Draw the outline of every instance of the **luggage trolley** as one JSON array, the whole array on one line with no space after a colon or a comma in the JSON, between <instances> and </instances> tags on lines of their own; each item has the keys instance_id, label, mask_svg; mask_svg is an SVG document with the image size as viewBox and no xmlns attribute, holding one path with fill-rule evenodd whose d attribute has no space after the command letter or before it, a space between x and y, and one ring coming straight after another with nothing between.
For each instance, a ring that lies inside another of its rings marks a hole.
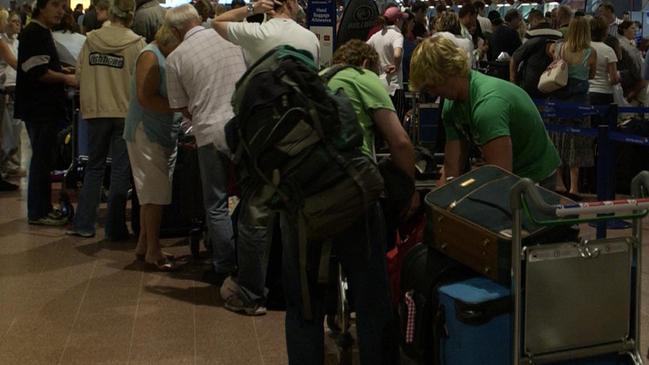
<instances>
[{"instance_id":1,"label":"luggage trolley","mask_svg":"<svg viewBox=\"0 0 649 365\"><path fill-rule=\"evenodd\" d=\"M512 188L510 199L513 218L512 241L512 292L514 303L512 361L513 365L551 363L608 354L623 354L627 363L644 364L639 350L640 339L642 256L642 219L648 214L649 198L643 198L649 194L649 172L645 171L633 178L631 188L634 199L566 205L548 205L542 198L533 182L525 178ZM632 219L632 236L573 242L522 246L522 222L524 212L535 223L546 226L584 223L614 219ZM531 206L553 218L538 221L529 212Z\"/></svg>"}]
</instances>

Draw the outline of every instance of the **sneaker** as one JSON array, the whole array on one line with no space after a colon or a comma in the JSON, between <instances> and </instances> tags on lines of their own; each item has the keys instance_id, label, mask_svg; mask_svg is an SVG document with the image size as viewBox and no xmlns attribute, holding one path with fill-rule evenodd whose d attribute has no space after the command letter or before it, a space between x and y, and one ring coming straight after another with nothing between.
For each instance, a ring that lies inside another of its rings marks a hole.
<instances>
[{"instance_id":1,"label":"sneaker","mask_svg":"<svg viewBox=\"0 0 649 365\"><path fill-rule=\"evenodd\" d=\"M75 230L69 230L65 232L66 235L78 237L87 238L91 238L95 236L95 233L83 232L82 232Z\"/></svg>"},{"instance_id":2,"label":"sneaker","mask_svg":"<svg viewBox=\"0 0 649 365\"><path fill-rule=\"evenodd\" d=\"M234 281L232 277L228 277L223 283L220 289L220 294L225 303L224 304L225 308L233 312L251 316L258 316L265 315L267 311L266 307L257 303L251 303L242 298L239 293L239 285Z\"/></svg>"},{"instance_id":3,"label":"sneaker","mask_svg":"<svg viewBox=\"0 0 649 365\"><path fill-rule=\"evenodd\" d=\"M66 224L67 222L67 218L55 218L48 216L37 219L29 219L28 222L31 225L55 226L62 226Z\"/></svg>"},{"instance_id":4,"label":"sneaker","mask_svg":"<svg viewBox=\"0 0 649 365\"><path fill-rule=\"evenodd\" d=\"M63 219L67 220L67 216L60 210L59 209L55 209L48 213L47 217L50 218L58 220L59 219Z\"/></svg>"},{"instance_id":5,"label":"sneaker","mask_svg":"<svg viewBox=\"0 0 649 365\"><path fill-rule=\"evenodd\" d=\"M224 306L227 309L233 312L242 314L250 316L259 316L266 315L267 311L266 307L256 303L247 303L241 299L239 295L234 295L229 297L227 301L225 301Z\"/></svg>"}]
</instances>

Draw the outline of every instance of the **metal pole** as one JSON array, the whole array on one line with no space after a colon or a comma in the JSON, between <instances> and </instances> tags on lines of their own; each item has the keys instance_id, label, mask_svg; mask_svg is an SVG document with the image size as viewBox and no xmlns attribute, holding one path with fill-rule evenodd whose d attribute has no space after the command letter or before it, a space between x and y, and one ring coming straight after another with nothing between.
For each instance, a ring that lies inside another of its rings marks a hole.
<instances>
[{"instance_id":1,"label":"metal pole","mask_svg":"<svg viewBox=\"0 0 649 365\"><path fill-rule=\"evenodd\" d=\"M598 125L597 149L597 196L599 201L610 200L614 198L614 190L613 181L615 164L613 143L609 137L609 131L615 129L617 122L617 106L611 103L608 113L607 124L602 124ZM607 222L601 222L597 224L597 239L605 238L607 234Z\"/></svg>"},{"instance_id":2,"label":"metal pole","mask_svg":"<svg viewBox=\"0 0 649 365\"><path fill-rule=\"evenodd\" d=\"M634 249L636 266L635 271L635 286L634 321L634 332L635 330L634 338L635 350L639 364L642 364L643 358L640 353L641 339L641 319L642 277L642 252L643 238L642 217L633 218L633 224L632 233L636 240ZM641 196L635 197L640 198Z\"/></svg>"},{"instance_id":3,"label":"metal pole","mask_svg":"<svg viewBox=\"0 0 649 365\"><path fill-rule=\"evenodd\" d=\"M521 357L520 355L521 341L521 284L521 248L522 242L521 232L522 216L520 202L513 210L512 239L512 250L511 265L512 269L511 280L511 290L514 297L514 309L512 347L513 365L519 365Z\"/></svg>"}]
</instances>

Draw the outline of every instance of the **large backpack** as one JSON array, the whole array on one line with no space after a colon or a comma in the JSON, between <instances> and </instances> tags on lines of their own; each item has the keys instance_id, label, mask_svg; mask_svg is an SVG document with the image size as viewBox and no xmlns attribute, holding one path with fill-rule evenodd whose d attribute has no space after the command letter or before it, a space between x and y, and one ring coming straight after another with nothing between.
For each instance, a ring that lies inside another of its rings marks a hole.
<instances>
[{"instance_id":1,"label":"large backpack","mask_svg":"<svg viewBox=\"0 0 649 365\"><path fill-rule=\"evenodd\" d=\"M336 68L320 78L313 60L307 54L288 46L281 46L268 53L254 64L237 83L232 101L235 117L226 127L227 142L235 153L241 174L271 209L284 212L298 225L298 251L305 318L310 318L310 301L307 286L307 241L323 242L332 239L347 229L364 215L368 208L376 202L383 191L383 182L376 164L370 157L362 153L363 134L354 109L342 90L333 93L326 85L326 81L342 68Z\"/></svg>"}]
</instances>

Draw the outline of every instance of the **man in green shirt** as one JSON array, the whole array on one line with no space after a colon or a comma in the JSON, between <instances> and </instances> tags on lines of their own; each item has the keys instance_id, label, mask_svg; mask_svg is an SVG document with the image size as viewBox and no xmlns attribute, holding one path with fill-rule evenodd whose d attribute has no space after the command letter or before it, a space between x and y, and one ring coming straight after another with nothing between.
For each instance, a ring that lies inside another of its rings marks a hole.
<instances>
[{"instance_id":1,"label":"man in green shirt","mask_svg":"<svg viewBox=\"0 0 649 365\"><path fill-rule=\"evenodd\" d=\"M413 54L411 64L411 87L415 90L423 90L446 99L444 104L442 117L446 131L446 138L444 172L440 183L451 177L456 177L463 171L470 143L480 147L484 159L487 163L499 166L520 176L529 178L550 189L554 189L557 167L561 164L558 152L550 140L538 110L526 92L512 83L469 70L466 64L466 55L448 40L438 38L426 40L419 45Z\"/></svg>"}]
</instances>

